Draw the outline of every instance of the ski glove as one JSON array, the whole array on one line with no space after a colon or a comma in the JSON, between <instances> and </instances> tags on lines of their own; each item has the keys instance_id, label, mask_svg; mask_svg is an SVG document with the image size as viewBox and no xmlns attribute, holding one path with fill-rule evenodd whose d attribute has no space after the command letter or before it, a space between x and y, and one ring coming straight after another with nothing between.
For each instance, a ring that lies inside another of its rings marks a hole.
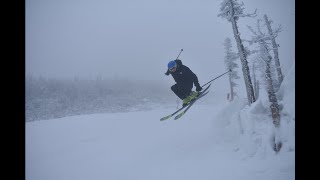
<instances>
[{"instance_id":1,"label":"ski glove","mask_svg":"<svg viewBox=\"0 0 320 180\"><path fill-rule=\"evenodd\" d=\"M198 92L202 90L202 87L201 86L197 86L196 88L196 92L197 90Z\"/></svg>"}]
</instances>

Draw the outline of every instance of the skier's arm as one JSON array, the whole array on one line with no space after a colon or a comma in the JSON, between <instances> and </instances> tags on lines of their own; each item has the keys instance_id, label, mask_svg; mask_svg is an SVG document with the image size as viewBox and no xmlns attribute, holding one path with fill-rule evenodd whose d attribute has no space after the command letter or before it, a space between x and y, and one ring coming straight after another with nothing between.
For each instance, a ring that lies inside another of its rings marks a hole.
<instances>
[{"instance_id":1,"label":"skier's arm","mask_svg":"<svg viewBox=\"0 0 320 180\"><path fill-rule=\"evenodd\" d=\"M178 66L182 66L182 61L180 59L176 59L175 62L176 62Z\"/></svg>"},{"instance_id":2,"label":"skier's arm","mask_svg":"<svg viewBox=\"0 0 320 180\"><path fill-rule=\"evenodd\" d=\"M196 74L195 75L192 71L193 76L193 80L194 84L197 88L201 86L200 85L197 77Z\"/></svg>"},{"instance_id":3,"label":"skier's arm","mask_svg":"<svg viewBox=\"0 0 320 180\"><path fill-rule=\"evenodd\" d=\"M195 73L194 73L188 68L187 68L192 79L197 91L201 91L201 89L202 89L200 85L197 77Z\"/></svg>"},{"instance_id":4,"label":"skier's arm","mask_svg":"<svg viewBox=\"0 0 320 180\"><path fill-rule=\"evenodd\" d=\"M196 87L196 91L201 91L202 89L202 87L200 85L197 77L196 74L192 73L194 74L194 84Z\"/></svg>"}]
</instances>

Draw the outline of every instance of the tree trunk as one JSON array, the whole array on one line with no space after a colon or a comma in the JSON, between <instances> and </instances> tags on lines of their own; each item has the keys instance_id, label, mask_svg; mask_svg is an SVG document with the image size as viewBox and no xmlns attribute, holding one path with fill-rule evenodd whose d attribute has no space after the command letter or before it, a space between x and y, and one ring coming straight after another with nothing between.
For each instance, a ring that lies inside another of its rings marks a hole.
<instances>
[{"instance_id":1,"label":"tree trunk","mask_svg":"<svg viewBox=\"0 0 320 180\"><path fill-rule=\"evenodd\" d=\"M278 127L280 123L280 120L279 107L275 93L272 82L270 71L270 67L269 63L271 63L270 62L266 63L266 75L267 89L269 100L271 103L270 107L272 114L273 122L276 127Z\"/></svg>"},{"instance_id":2,"label":"tree trunk","mask_svg":"<svg viewBox=\"0 0 320 180\"><path fill-rule=\"evenodd\" d=\"M257 100L259 97L259 91L260 87L259 86L259 80L258 79L256 83L256 87L255 96Z\"/></svg>"},{"instance_id":3,"label":"tree trunk","mask_svg":"<svg viewBox=\"0 0 320 180\"><path fill-rule=\"evenodd\" d=\"M229 77L230 89L230 97L229 101L233 101L234 95L232 81L231 75L229 73Z\"/></svg>"},{"instance_id":4,"label":"tree trunk","mask_svg":"<svg viewBox=\"0 0 320 180\"><path fill-rule=\"evenodd\" d=\"M234 18L231 19L234 35L234 36L236 40L241 62L242 66L242 70L244 78L247 94L249 105L256 101L253 90L252 81L251 83L250 73L247 60L246 53L239 34L236 22Z\"/></svg>"},{"instance_id":5,"label":"tree trunk","mask_svg":"<svg viewBox=\"0 0 320 180\"><path fill-rule=\"evenodd\" d=\"M257 81L256 78L255 69L255 65L254 62L252 66L253 74L253 78L254 90L255 98L258 99L258 95L259 91L258 93L259 89L258 86L259 86Z\"/></svg>"},{"instance_id":6,"label":"tree trunk","mask_svg":"<svg viewBox=\"0 0 320 180\"><path fill-rule=\"evenodd\" d=\"M283 80L283 77L281 69L280 64L278 53L278 46L275 40L275 37L272 38L272 43L273 47L274 57L277 73L278 77L279 85L280 86ZM264 15L264 17L267 27L269 35L272 35L273 33L273 31L272 31L270 23L268 19L267 15Z\"/></svg>"},{"instance_id":7,"label":"tree trunk","mask_svg":"<svg viewBox=\"0 0 320 180\"><path fill-rule=\"evenodd\" d=\"M272 78L270 68L270 64L272 59L270 55L266 54L264 57L266 67L265 72L267 87L268 97L271 104L270 106L273 122L274 126L278 129L280 125L280 118L279 107L275 93L272 81ZM274 150L277 152L279 152L282 145L282 144L279 138L278 137L275 141ZM275 135L278 136L278 134Z\"/></svg>"},{"instance_id":8,"label":"tree trunk","mask_svg":"<svg viewBox=\"0 0 320 180\"><path fill-rule=\"evenodd\" d=\"M231 16L230 20L232 24L235 40L236 40L242 66L242 70L244 78L247 94L248 101L249 105L256 101L254 94L253 88L250 76L250 73L247 60L247 55L246 53L240 37L240 33L239 33L235 17L234 16L235 12L234 14L233 4L231 0L230 2L231 6Z\"/></svg>"}]
</instances>

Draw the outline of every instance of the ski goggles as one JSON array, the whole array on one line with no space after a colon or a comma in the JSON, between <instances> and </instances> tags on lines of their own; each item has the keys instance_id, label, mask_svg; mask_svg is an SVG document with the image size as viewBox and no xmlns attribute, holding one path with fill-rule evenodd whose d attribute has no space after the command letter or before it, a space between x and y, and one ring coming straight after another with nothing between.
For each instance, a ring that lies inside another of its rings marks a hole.
<instances>
[{"instance_id":1,"label":"ski goggles","mask_svg":"<svg viewBox=\"0 0 320 180\"><path fill-rule=\"evenodd\" d=\"M177 68L176 66L173 67L168 70L171 72L175 72Z\"/></svg>"}]
</instances>

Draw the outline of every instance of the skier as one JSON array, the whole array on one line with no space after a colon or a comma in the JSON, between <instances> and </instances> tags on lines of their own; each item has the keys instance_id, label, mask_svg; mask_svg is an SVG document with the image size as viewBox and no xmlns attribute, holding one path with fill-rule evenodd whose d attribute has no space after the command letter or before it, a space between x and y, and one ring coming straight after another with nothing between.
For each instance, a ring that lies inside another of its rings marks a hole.
<instances>
[{"instance_id":1,"label":"skier","mask_svg":"<svg viewBox=\"0 0 320 180\"><path fill-rule=\"evenodd\" d=\"M183 102L182 106L186 106L188 104L194 99L197 97L202 88L199 83L196 74L193 73L187 66L183 65L181 60L177 59L169 62L167 66L168 66L168 71L164 74L167 75L171 74L174 79L176 83L175 85L171 86L171 89ZM192 91L193 85L194 84L196 88L196 91Z\"/></svg>"}]
</instances>

